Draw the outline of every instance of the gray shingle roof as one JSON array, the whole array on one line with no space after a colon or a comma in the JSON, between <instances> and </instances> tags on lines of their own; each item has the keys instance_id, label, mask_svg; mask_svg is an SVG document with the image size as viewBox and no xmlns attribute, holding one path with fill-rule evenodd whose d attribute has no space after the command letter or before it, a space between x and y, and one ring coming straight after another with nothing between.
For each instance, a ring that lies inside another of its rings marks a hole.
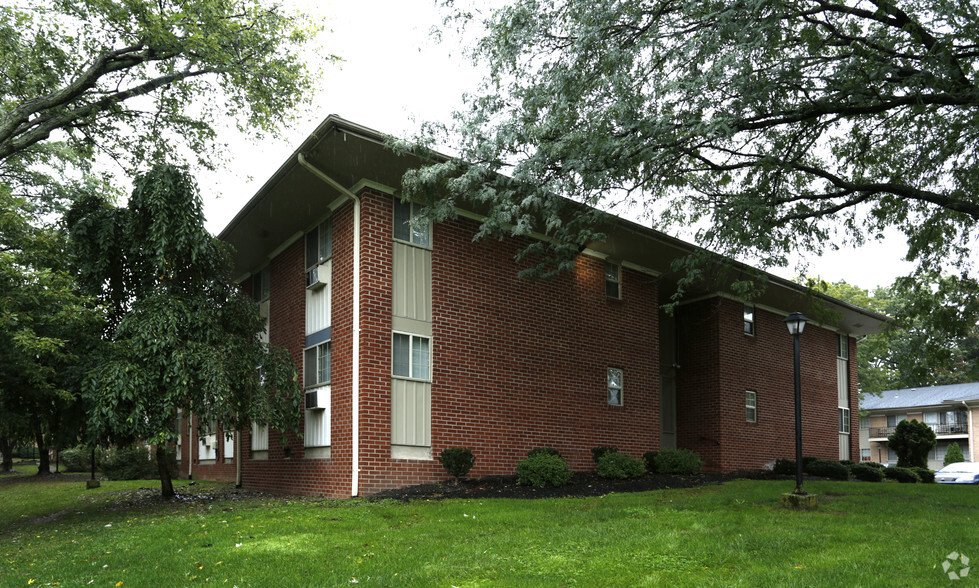
<instances>
[{"instance_id":1,"label":"gray shingle roof","mask_svg":"<svg viewBox=\"0 0 979 588\"><path fill-rule=\"evenodd\" d=\"M860 410L873 410L925 406L939 405L947 401L972 400L979 400L979 382L971 383L884 391L880 396L867 395L860 401Z\"/></svg>"}]
</instances>

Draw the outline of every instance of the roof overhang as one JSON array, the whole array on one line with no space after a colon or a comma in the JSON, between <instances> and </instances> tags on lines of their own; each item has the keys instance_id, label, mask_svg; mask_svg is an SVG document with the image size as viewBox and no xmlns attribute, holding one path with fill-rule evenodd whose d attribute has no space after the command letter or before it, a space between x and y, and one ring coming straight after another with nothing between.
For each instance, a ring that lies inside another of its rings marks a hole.
<instances>
[{"instance_id":1,"label":"roof overhang","mask_svg":"<svg viewBox=\"0 0 979 588\"><path fill-rule=\"evenodd\" d=\"M245 275L259 270L268 263L271 254L312 227L344 199L342 194L316 177L298 162L300 153L312 165L352 192L364 184L384 187L395 194L399 191L404 173L423 164L419 157L396 152L386 145L387 135L330 114L289 157L218 236L236 248L235 275ZM675 289L680 276L672 267L673 261L704 249L625 219L616 219L606 241L589 244L590 251L622 263L627 263L650 270L660 281L660 291L664 302ZM876 332L888 317L809 290L795 283L770 274L763 274L769 284L753 303L786 312L801 311L822 324L855 336L862 336ZM715 255L715 263L724 269L720 281L686 293L692 297L722 293L733 281L760 274L758 269ZM474 205L473 211L477 217L480 211Z\"/></svg>"}]
</instances>

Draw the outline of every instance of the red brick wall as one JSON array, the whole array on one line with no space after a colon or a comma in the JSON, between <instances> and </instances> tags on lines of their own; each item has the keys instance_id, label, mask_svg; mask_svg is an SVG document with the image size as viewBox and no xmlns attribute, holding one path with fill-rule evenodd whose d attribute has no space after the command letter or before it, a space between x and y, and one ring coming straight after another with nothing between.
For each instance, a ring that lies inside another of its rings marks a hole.
<instances>
[{"instance_id":1,"label":"red brick wall","mask_svg":"<svg viewBox=\"0 0 979 588\"><path fill-rule=\"evenodd\" d=\"M622 300L609 300L604 293L604 261L580 255L572 272L549 281L533 282L518 278L514 257L523 242L487 240L471 242L478 223L463 219L435 225L433 233L433 334L432 457L446 447L463 446L473 449L477 461L470 477L515 473L515 464L536 446L558 447L574 470L592 469L591 447L611 444L636 457L659 446L658 301L655 280L625 269ZM437 461L396 460L390 459L391 315L391 199L380 195L365 196L365 256L363 320L361 492L367 494L394 487L446 479L447 475ZM606 368L624 369L624 407L609 406L606 397Z\"/></svg>"},{"instance_id":2,"label":"red brick wall","mask_svg":"<svg viewBox=\"0 0 979 588\"><path fill-rule=\"evenodd\" d=\"M680 369L678 375L678 445L699 452L704 460L706 471L725 471L761 467L777 458L795 458L795 429L793 341L779 315L760 309L755 310L756 330L754 337L743 333L743 304L718 297L683 306L678 311L678 327L680 331ZM800 354L802 402L803 455L836 460L839 454L836 367L836 333L809 323L801 337ZM858 418L856 396L856 361L850 361L851 455L858 455ZM757 392L757 423L746 422L745 393L748 389ZM855 358L854 342L850 339L850 354Z\"/></svg>"}]
</instances>

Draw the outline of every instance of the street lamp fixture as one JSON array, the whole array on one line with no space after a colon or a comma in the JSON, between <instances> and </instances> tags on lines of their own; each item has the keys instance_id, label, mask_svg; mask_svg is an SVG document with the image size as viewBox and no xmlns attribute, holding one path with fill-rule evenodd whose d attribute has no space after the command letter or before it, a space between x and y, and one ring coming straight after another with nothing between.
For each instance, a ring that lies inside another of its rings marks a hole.
<instances>
[{"instance_id":1,"label":"street lamp fixture","mask_svg":"<svg viewBox=\"0 0 979 588\"><path fill-rule=\"evenodd\" d=\"M793 312L786 317L784 321L794 342L794 378L795 412L796 452L796 488L794 493L800 495L806 494L803 489L802 423L801 394L800 344L800 336L804 330L806 324L809 319L800 312Z\"/></svg>"}]
</instances>

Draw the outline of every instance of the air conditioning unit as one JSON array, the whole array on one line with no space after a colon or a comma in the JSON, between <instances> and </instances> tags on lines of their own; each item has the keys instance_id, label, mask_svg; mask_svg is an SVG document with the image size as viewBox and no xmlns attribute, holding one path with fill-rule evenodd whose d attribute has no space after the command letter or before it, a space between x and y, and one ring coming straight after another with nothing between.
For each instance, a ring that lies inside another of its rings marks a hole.
<instances>
[{"instance_id":1,"label":"air conditioning unit","mask_svg":"<svg viewBox=\"0 0 979 588\"><path fill-rule=\"evenodd\" d=\"M323 266L316 266L306 272L306 287L309 289L318 289L325 286L329 277Z\"/></svg>"},{"instance_id":2,"label":"air conditioning unit","mask_svg":"<svg viewBox=\"0 0 979 588\"><path fill-rule=\"evenodd\" d=\"M305 393L306 403L306 409L315 409L320 410L326 408L327 397L324 391L314 390Z\"/></svg>"}]
</instances>

